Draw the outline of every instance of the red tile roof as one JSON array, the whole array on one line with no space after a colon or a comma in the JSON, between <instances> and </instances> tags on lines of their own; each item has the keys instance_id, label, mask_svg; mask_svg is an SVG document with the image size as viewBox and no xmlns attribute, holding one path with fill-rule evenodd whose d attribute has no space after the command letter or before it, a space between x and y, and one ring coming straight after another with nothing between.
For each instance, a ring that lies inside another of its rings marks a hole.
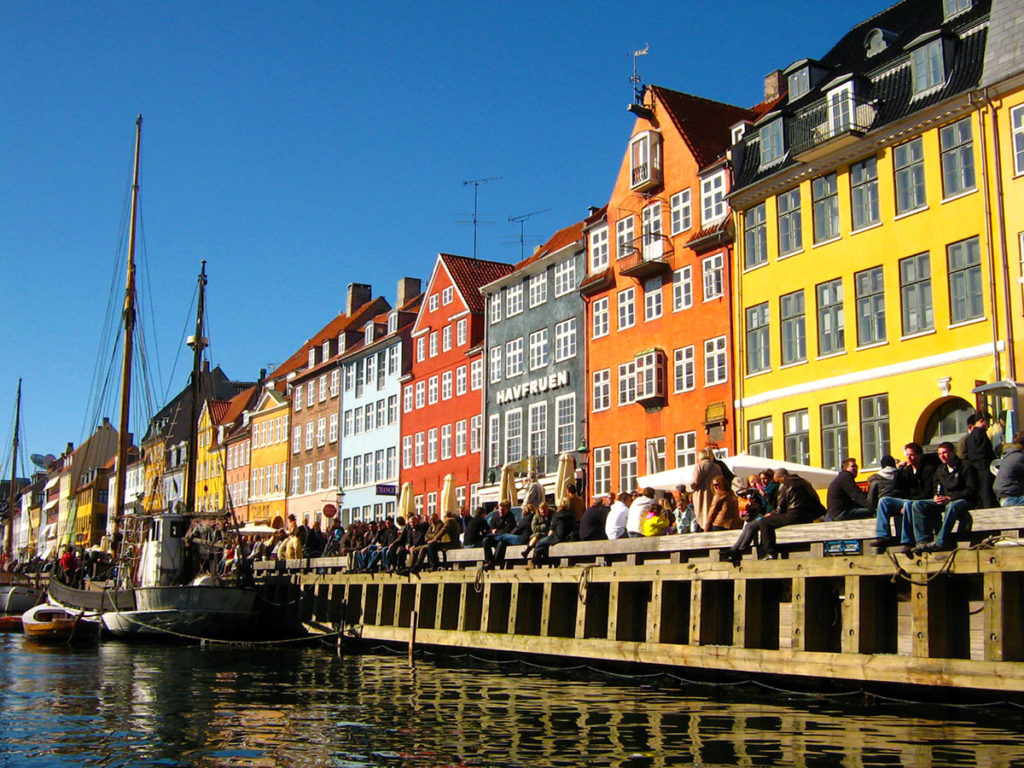
<instances>
[{"instance_id":1,"label":"red tile roof","mask_svg":"<svg viewBox=\"0 0 1024 768\"><path fill-rule=\"evenodd\" d=\"M541 246L529 257L515 265L514 269L518 270L532 263L546 255L557 251L582 239L584 220L557 231L545 244Z\"/></svg>"},{"instance_id":2,"label":"red tile roof","mask_svg":"<svg viewBox=\"0 0 1024 768\"><path fill-rule=\"evenodd\" d=\"M208 408L212 425L218 425L224 423L224 417L230 407L230 401L216 400L210 400L208 403Z\"/></svg>"},{"instance_id":3,"label":"red tile roof","mask_svg":"<svg viewBox=\"0 0 1024 768\"><path fill-rule=\"evenodd\" d=\"M515 265L477 259L442 253L439 258L446 267L453 281L460 292L471 312L481 314L484 310L483 298L479 291L480 287L503 277L515 269Z\"/></svg>"},{"instance_id":4,"label":"red tile roof","mask_svg":"<svg viewBox=\"0 0 1024 768\"><path fill-rule=\"evenodd\" d=\"M675 91L658 86L650 86L652 93L662 102L697 162L702 167L710 164L729 147L731 141L730 127L741 121L754 119L752 111L747 109Z\"/></svg>"}]
</instances>

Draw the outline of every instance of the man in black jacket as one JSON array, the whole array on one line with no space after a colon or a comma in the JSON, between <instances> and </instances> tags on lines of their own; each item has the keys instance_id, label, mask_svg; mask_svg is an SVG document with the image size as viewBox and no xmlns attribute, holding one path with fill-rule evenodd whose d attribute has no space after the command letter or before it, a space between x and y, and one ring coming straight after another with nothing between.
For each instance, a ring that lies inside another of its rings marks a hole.
<instances>
[{"instance_id":1,"label":"man in black jacket","mask_svg":"<svg viewBox=\"0 0 1024 768\"><path fill-rule=\"evenodd\" d=\"M535 544L533 564L539 565L548 563L548 553L552 545L556 543L575 540L577 527L576 518L571 506L566 504L559 507L551 519L550 531L548 535L541 539Z\"/></svg>"},{"instance_id":2,"label":"man in black jacket","mask_svg":"<svg viewBox=\"0 0 1024 768\"><path fill-rule=\"evenodd\" d=\"M877 552L884 552L886 548L897 543L913 546L914 541L911 523L910 509L913 501L931 499L933 467L925 464L923 448L919 443L911 442L903 446L906 460L898 466L895 491L890 495L879 499L876 512L876 538L873 542ZM889 519L896 519L896 537L892 534Z\"/></svg>"},{"instance_id":3,"label":"man in black jacket","mask_svg":"<svg viewBox=\"0 0 1024 768\"><path fill-rule=\"evenodd\" d=\"M580 540L585 541L608 539L605 530L606 519L609 512L611 503L614 502L614 494L610 494L606 497L598 497L592 506L585 511L580 522Z\"/></svg>"},{"instance_id":4,"label":"man in black jacket","mask_svg":"<svg viewBox=\"0 0 1024 768\"><path fill-rule=\"evenodd\" d=\"M873 514L868 508L868 501L867 496L856 483L856 476L858 472L858 466L856 458L843 458L841 465L841 470L830 484L827 493L827 506L826 521L835 521L869 517Z\"/></svg>"},{"instance_id":5,"label":"man in black jacket","mask_svg":"<svg viewBox=\"0 0 1024 768\"><path fill-rule=\"evenodd\" d=\"M989 424L989 414L978 410L968 421L969 432L966 438L966 461L974 468L977 481L977 494L982 508L992 508L998 506L993 490L993 476L990 470L991 462L996 458L995 453L987 432Z\"/></svg>"},{"instance_id":6,"label":"man in black jacket","mask_svg":"<svg viewBox=\"0 0 1024 768\"><path fill-rule=\"evenodd\" d=\"M498 510L498 515L491 533L483 537L484 558L486 567L501 567L504 562L505 552L508 546L523 544L528 540L529 527L524 535L517 532L518 520L512 511L510 501L501 501Z\"/></svg>"},{"instance_id":7,"label":"man in black jacket","mask_svg":"<svg viewBox=\"0 0 1024 768\"><path fill-rule=\"evenodd\" d=\"M969 531L972 521L969 511L977 498L977 480L974 467L958 458L952 443L944 442L938 446L937 452L942 465L934 472L934 495L932 499L915 501L911 508L913 535L917 545L912 552L917 553L927 551L946 551L953 548L953 528L959 523L959 532ZM933 530L941 515L941 524L933 542L929 542Z\"/></svg>"},{"instance_id":8,"label":"man in black jacket","mask_svg":"<svg viewBox=\"0 0 1024 768\"><path fill-rule=\"evenodd\" d=\"M783 469L775 471L774 480L780 484L776 510L762 517L758 523L759 544L763 559L775 559L777 555L775 529L794 524L810 523L824 512L824 508L816 492L809 482L795 474L791 474Z\"/></svg>"},{"instance_id":9,"label":"man in black jacket","mask_svg":"<svg viewBox=\"0 0 1024 768\"><path fill-rule=\"evenodd\" d=\"M1000 505L1004 507L1013 506L1024 506L1024 432L1018 432L1014 435L1012 443L1004 445L1002 458L999 470L994 483L994 490L998 497Z\"/></svg>"}]
</instances>

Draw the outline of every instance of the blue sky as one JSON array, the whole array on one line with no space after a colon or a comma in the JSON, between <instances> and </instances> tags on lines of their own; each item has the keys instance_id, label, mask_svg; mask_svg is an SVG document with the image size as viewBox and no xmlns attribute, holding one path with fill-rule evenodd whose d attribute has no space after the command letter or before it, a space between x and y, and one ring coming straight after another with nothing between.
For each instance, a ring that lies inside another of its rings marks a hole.
<instances>
[{"instance_id":1,"label":"blue sky","mask_svg":"<svg viewBox=\"0 0 1024 768\"><path fill-rule=\"evenodd\" d=\"M887 6L886 0L719 2L569 3L129 2L0 2L5 77L0 80L0 254L7 306L0 316L4 376L0 378L0 406L12 414L17 377L24 378L23 427L27 452L60 453L68 441L79 443L104 414L117 421L115 400L97 406L90 397L103 326L116 261L131 174L135 116L143 114L140 263L146 332L157 405L186 382L186 351L179 351L201 258L207 260L210 358L235 379L255 379L259 370L284 360L343 307L347 283L364 282L392 301L399 276L428 277L438 251L473 255L473 190L464 180L502 177L479 188L479 257L512 262L520 259L519 226L507 218L551 208L526 220L527 250L607 200L630 133L631 51L651 45L638 66L642 81L748 107L761 100L764 74L804 57L822 56L849 28Z\"/></svg>"}]
</instances>

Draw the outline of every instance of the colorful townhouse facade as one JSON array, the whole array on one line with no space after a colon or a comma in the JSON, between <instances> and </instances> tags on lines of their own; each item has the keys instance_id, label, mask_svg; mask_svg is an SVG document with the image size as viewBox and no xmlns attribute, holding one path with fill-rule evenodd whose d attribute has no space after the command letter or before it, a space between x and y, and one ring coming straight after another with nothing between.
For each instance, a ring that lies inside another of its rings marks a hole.
<instances>
[{"instance_id":1,"label":"colorful townhouse facade","mask_svg":"<svg viewBox=\"0 0 1024 768\"><path fill-rule=\"evenodd\" d=\"M736 177L730 201L737 213L737 267L735 272L736 402L742 449L760 455L837 469L845 456L858 458L862 472L872 473L886 454L902 455L902 446L912 440L929 447L965 434L967 416L985 400L973 389L1015 375L1013 350L1020 323L1019 255L1000 252L992 210L1003 203L995 198L998 180L1021 202L1015 157L993 162L992 113L1006 140L1013 141L1014 104L1020 102L1020 83L1007 85L1010 100L991 108L980 86L993 34L989 0L906 0L856 26L819 60L800 59L786 69L787 95L753 124L731 150ZM1019 6L995 0L1005 24L1015 25L1020 46ZM1019 206L1003 227L1003 234L1020 231Z\"/></svg>"},{"instance_id":2,"label":"colorful townhouse facade","mask_svg":"<svg viewBox=\"0 0 1024 768\"><path fill-rule=\"evenodd\" d=\"M401 380L409 372L412 359L410 335L422 299L420 279L405 277L399 280L394 308L366 322L363 327L344 333L345 347L341 350L342 404L339 508L343 525L347 526L354 520L378 519L395 515L399 490L399 468L398 453L401 440Z\"/></svg>"},{"instance_id":3,"label":"colorful townhouse facade","mask_svg":"<svg viewBox=\"0 0 1024 768\"><path fill-rule=\"evenodd\" d=\"M587 268L580 290L586 306L587 396L587 444L589 448L593 494L633 489L640 476L694 464L698 450L710 444L727 453L734 447L730 272L732 259L732 220L727 199L729 176L724 154L731 141L731 126L753 118L753 111L650 85L630 108L637 118L608 203L586 220Z\"/></svg>"},{"instance_id":4,"label":"colorful townhouse facade","mask_svg":"<svg viewBox=\"0 0 1024 768\"><path fill-rule=\"evenodd\" d=\"M218 433L229 406L229 401L210 399L202 404L198 421L196 437L196 466L195 489L196 511L210 512L223 509L225 500L225 467L223 447L218 440Z\"/></svg>"},{"instance_id":5,"label":"colorful townhouse facade","mask_svg":"<svg viewBox=\"0 0 1024 768\"><path fill-rule=\"evenodd\" d=\"M506 275L480 288L487 311L485 342L485 378L483 412L484 437L482 501L498 501L499 482L504 465L512 464L522 476L535 470L547 494L554 496L559 455L578 451L586 416L585 357L582 336L584 314L578 288L586 269L586 251L582 221L556 232L548 241ZM456 436L456 453L466 448L466 436L463 431Z\"/></svg>"},{"instance_id":6,"label":"colorful townhouse facade","mask_svg":"<svg viewBox=\"0 0 1024 768\"><path fill-rule=\"evenodd\" d=\"M403 382L401 428L401 482L411 484L417 509L429 513L437 511L446 474L453 474L457 506L476 507L481 479L481 448L483 399L485 304L479 288L511 273L513 265L441 253L436 260L411 335L413 357L409 373Z\"/></svg>"},{"instance_id":7,"label":"colorful townhouse facade","mask_svg":"<svg viewBox=\"0 0 1024 768\"><path fill-rule=\"evenodd\" d=\"M241 442L236 450L239 494L244 494L246 501L246 521L282 527L285 521L288 484L289 449L291 444L290 417L290 401L284 393L273 385L267 384L262 387L256 402L248 414L249 439ZM248 489L241 490L243 483Z\"/></svg>"}]
</instances>

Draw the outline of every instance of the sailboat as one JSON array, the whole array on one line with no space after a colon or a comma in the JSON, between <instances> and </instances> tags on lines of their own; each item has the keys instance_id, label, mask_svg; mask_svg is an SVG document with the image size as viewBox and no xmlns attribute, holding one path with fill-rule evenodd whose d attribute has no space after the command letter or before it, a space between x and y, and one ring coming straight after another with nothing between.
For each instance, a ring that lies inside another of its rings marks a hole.
<instances>
[{"instance_id":1,"label":"sailboat","mask_svg":"<svg viewBox=\"0 0 1024 768\"><path fill-rule=\"evenodd\" d=\"M115 512L123 531L117 559L117 575L113 583L88 589L71 586L54 577L48 588L50 600L69 609L97 614L105 628L117 636L160 636L202 640L246 636L253 627L255 592L236 581L229 581L220 574L219 562L225 538L231 536L233 519L222 513L195 513L195 487L197 414L203 349L208 345L204 331L205 261L199 276L199 295L195 335L187 341L194 351L191 383L192 409L187 459L186 500L174 510L149 514L139 509L125 510L125 497L129 441L129 415L135 311L135 236L142 116L137 121L123 325L122 383L116 479Z\"/></svg>"},{"instance_id":2,"label":"sailboat","mask_svg":"<svg viewBox=\"0 0 1024 768\"><path fill-rule=\"evenodd\" d=\"M0 584L0 613L15 613L20 614L40 602L45 590L24 577L6 570L0 576L4 580ZM12 444L10 485L7 503L8 511L4 535L3 561L6 569L13 560L13 530L14 512L17 501L17 459L19 444L21 397L21 379L18 380L14 431Z\"/></svg>"}]
</instances>

